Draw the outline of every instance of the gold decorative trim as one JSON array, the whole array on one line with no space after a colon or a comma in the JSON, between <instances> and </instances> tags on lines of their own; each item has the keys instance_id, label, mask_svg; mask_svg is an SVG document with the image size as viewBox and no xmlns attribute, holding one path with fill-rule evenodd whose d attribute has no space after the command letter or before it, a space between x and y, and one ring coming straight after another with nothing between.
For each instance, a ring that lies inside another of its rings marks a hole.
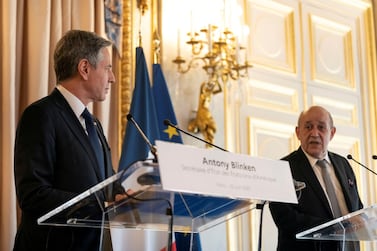
<instances>
[{"instance_id":1,"label":"gold decorative trim","mask_svg":"<svg viewBox=\"0 0 377 251\"><path fill-rule=\"evenodd\" d=\"M152 24L152 45L153 63L156 64L161 64L161 54L162 56L161 45L162 41L161 40L161 32L162 28L160 24L161 24L161 12L162 14L161 7L161 1L153 0L152 1L152 7L151 12L152 16L151 20Z\"/></svg>"},{"instance_id":2,"label":"gold decorative trim","mask_svg":"<svg viewBox=\"0 0 377 251\"><path fill-rule=\"evenodd\" d=\"M137 0L137 6L140 11L141 11L142 15L146 14L145 13L148 9L148 0Z\"/></svg>"},{"instance_id":3,"label":"gold decorative trim","mask_svg":"<svg viewBox=\"0 0 377 251\"><path fill-rule=\"evenodd\" d=\"M130 109L132 93L133 85L132 87L133 72L132 55L133 57L132 49L133 47L132 42L133 32L132 28L133 24L132 11L132 1L127 0L123 0L123 13L122 48L121 59L119 63L119 67L120 69L118 74L119 84L119 112L118 116L119 120L118 144L119 154L121 153L122 143L124 136L127 120L126 116Z\"/></svg>"},{"instance_id":4,"label":"gold decorative trim","mask_svg":"<svg viewBox=\"0 0 377 251\"><path fill-rule=\"evenodd\" d=\"M377 110L377 99L376 101L377 93L377 86L376 81L377 77L376 38L377 28L376 30L377 16L377 12L376 8L373 8L373 4L366 9L364 17L365 19L366 41L366 53L368 65L367 66L367 76L369 100L371 100L372 105L368 104L363 105L370 107L369 112L370 124L370 128L376 128L377 124L377 118L376 114ZM375 183L372 182L369 186L369 201L376 201L377 197L377 193L374 193ZM377 140L371 140L371 148L372 153L377 152ZM370 135L372 139L376 139L377 137L376 130L371 130ZM376 23L372 22L375 21ZM373 169L376 170L376 168Z\"/></svg>"}]
</instances>

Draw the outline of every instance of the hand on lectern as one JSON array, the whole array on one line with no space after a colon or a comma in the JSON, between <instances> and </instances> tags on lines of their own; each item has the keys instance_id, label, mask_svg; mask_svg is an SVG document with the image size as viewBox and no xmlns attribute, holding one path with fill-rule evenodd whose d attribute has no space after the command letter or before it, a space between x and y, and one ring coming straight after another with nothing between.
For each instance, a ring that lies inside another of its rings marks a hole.
<instances>
[{"instance_id":1,"label":"hand on lectern","mask_svg":"<svg viewBox=\"0 0 377 251\"><path fill-rule=\"evenodd\" d=\"M114 200L115 201L107 201L105 204L106 208L107 207L114 205L115 203L119 203L118 204L123 201L131 197L134 193L134 191L130 189L128 189L127 192L122 193L120 194L116 194Z\"/></svg>"},{"instance_id":2,"label":"hand on lectern","mask_svg":"<svg viewBox=\"0 0 377 251\"><path fill-rule=\"evenodd\" d=\"M128 198L134 194L134 191L132 189L128 189L126 193L118 194L115 195L115 202L117 202Z\"/></svg>"},{"instance_id":3,"label":"hand on lectern","mask_svg":"<svg viewBox=\"0 0 377 251\"><path fill-rule=\"evenodd\" d=\"M357 215L345 220L344 220L346 227L346 232L354 232L359 230L365 228L367 222L367 218L364 218L364 217L360 215Z\"/></svg>"}]
</instances>

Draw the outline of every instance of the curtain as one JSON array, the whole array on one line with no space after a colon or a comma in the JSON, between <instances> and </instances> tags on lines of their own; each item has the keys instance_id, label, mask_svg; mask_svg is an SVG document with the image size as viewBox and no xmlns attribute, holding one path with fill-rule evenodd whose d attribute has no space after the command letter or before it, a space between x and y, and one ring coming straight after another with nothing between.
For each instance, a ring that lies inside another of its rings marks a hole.
<instances>
[{"instance_id":1,"label":"curtain","mask_svg":"<svg viewBox=\"0 0 377 251\"><path fill-rule=\"evenodd\" d=\"M1 108L0 117L0 190L0 250L12 250L14 235L16 231L16 201L13 177L13 143L15 132L15 103L16 62L16 24L16 7L17 5L15 1L10 0L0 2L1 17L0 22L1 31L0 38L0 76L1 80L0 95Z\"/></svg>"},{"instance_id":2,"label":"curtain","mask_svg":"<svg viewBox=\"0 0 377 251\"><path fill-rule=\"evenodd\" d=\"M13 168L13 150L16 126L20 115L27 105L49 94L54 88L56 83L52 60L55 44L66 31L72 29L79 29L94 31L98 34L105 36L104 23L104 0L1 0L0 5L0 77L1 81L0 94L1 109L0 114L0 189L0 250L12 250L17 226L17 206L14 183ZM116 122L117 116L110 116L111 106L116 106L117 102L110 102L116 91L113 84L113 89L105 102L94 106L93 111L102 121L106 132L113 132L107 137L114 138L113 134L117 135L117 123L112 123L111 119ZM116 149L118 142L114 142ZM113 125L111 129L109 125Z\"/></svg>"}]
</instances>

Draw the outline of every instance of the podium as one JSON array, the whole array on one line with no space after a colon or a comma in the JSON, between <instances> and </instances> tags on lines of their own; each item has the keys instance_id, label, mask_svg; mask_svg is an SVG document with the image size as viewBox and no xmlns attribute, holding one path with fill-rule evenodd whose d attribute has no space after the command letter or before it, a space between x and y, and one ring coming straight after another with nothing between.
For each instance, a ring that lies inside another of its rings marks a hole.
<instances>
[{"instance_id":1,"label":"podium","mask_svg":"<svg viewBox=\"0 0 377 251\"><path fill-rule=\"evenodd\" d=\"M320 225L299 233L295 235L297 239L318 240L328 240L341 241L343 244L343 250L345 250L345 246L347 241L373 241L377 240L377 204L351 213L341 217Z\"/></svg>"},{"instance_id":2,"label":"podium","mask_svg":"<svg viewBox=\"0 0 377 251\"><path fill-rule=\"evenodd\" d=\"M227 153L166 142L157 141L159 164L145 161L136 162L129 167L85 191L37 219L39 225L100 228L104 238L105 229L133 229L163 231L168 232L171 241L172 232L191 233L190 251L192 247L193 233L199 233L250 211L262 200L298 203L288 162L279 160L271 160L251 157L246 155ZM114 200L114 193L125 192L129 195L120 200Z\"/></svg>"},{"instance_id":3,"label":"podium","mask_svg":"<svg viewBox=\"0 0 377 251\"><path fill-rule=\"evenodd\" d=\"M103 230L114 228L129 228L147 230L189 233L198 233L203 231L251 210L256 207L256 201L207 196L198 194L178 193L163 190L159 178L159 168L157 163L139 161L134 164L123 172L120 172L87 190L39 218L37 223L41 225L99 228ZM128 198L114 202L108 202L106 198L110 198L112 191L116 190L120 185L134 190Z\"/></svg>"}]
</instances>

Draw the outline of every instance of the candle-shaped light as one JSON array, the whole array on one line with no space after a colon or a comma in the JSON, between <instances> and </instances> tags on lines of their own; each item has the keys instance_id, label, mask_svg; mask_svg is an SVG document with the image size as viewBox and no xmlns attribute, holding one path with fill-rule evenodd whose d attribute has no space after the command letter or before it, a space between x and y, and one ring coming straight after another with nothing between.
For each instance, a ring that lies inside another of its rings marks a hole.
<instances>
[{"instance_id":1,"label":"candle-shaped light","mask_svg":"<svg viewBox=\"0 0 377 251\"><path fill-rule=\"evenodd\" d=\"M244 36L245 40L244 38L245 48L245 60L246 62L248 58L248 54L249 40L249 27L246 25L244 25L244 30L243 28L244 34Z\"/></svg>"},{"instance_id":2,"label":"candle-shaped light","mask_svg":"<svg viewBox=\"0 0 377 251\"><path fill-rule=\"evenodd\" d=\"M208 26L208 50L210 54L212 51L212 28L210 23Z\"/></svg>"},{"instance_id":3,"label":"candle-shaped light","mask_svg":"<svg viewBox=\"0 0 377 251\"><path fill-rule=\"evenodd\" d=\"M179 27L178 26L177 33L177 52L178 56L180 56L180 52L181 50L180 45L181 47L181 40L180 42L181 38L181 32Z\"/></svg>"},{"instance_id":4,"label":"candle-shaped light","mask_svg":"<svg viewBox=\"0 0 377 251\"><path fill-rule=\"evenodd\" d=\"M239 64L240 58L240 51L239 53L240 47L239 40L237 36L235 38L236 54L236 63Z\"/></svg>"},{"instance_id":5,"label":"candle-shaped light","mask_svg":"<svg viewBox=\"0 0 377 251\"><path fill-rule=\"evenodd\" d=\"M191 27L190 36L192 40L195 36L194 33L193 16L193 12L191 9L190 16L190 29Z\"/></svg>"}]
</instances>

